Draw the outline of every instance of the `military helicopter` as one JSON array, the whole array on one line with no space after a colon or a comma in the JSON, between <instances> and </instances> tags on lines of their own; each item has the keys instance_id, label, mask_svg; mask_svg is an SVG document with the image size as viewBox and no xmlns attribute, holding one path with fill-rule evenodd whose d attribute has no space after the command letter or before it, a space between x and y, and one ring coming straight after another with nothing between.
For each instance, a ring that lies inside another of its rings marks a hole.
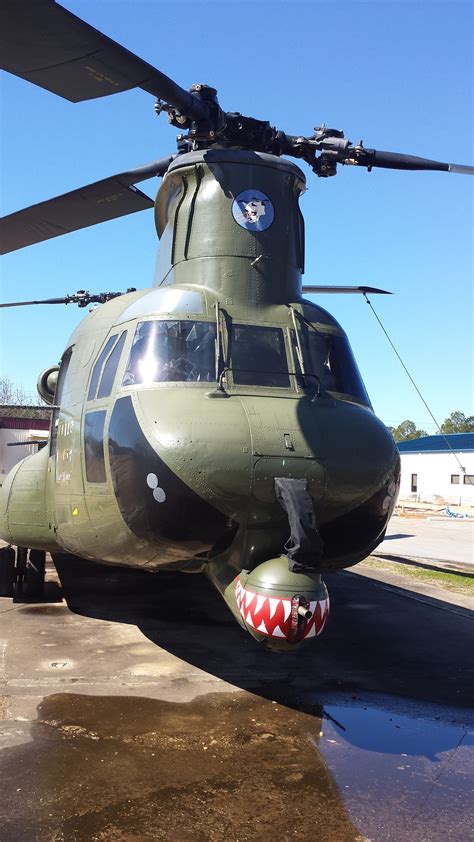
<instances>
[{"instance_id":1,"label":"military helicopter","mask_svg":"<svg viewBox=\"0 0 474 842\"><path fill-rule=\"evenodd\" d=\"M13 467L0 492L0 536L11 546L1 552L0 581L3 595L42 593L45 553L66 553L95 561L161 571L206 572L242 627L271 650L291 650L323 632L329 614L329 596L321 575L359 563L382 541L396 501L401 466L395 444L384 424L375 416L344 331L327 311L302 297L304 292L384 293L368 287L301 286L304 269L304 224L298 201L305 187L305 174L289 157L306 162L318 177L334 177L338 166L473 173L473 168L353 145L341 131L320 126L310 137L286 134L262 120L221 109L215 87L197 83L187 90L52 0L1 0L1 68L75 103L139 87L157 98L156 107L179 132L176 152L145 166L124 172L5 217L0 226L2 253L154 206L160 245L155 288L92 295L82 289L76 295L33 302L9 302L0 306L76 302L81 307L95 305L71 335L59 365L46 368L38 378L38 392L52 409L48 446ZM135 186L157 175L163 179L154 203Z\"/></svg>"}]
</instances>

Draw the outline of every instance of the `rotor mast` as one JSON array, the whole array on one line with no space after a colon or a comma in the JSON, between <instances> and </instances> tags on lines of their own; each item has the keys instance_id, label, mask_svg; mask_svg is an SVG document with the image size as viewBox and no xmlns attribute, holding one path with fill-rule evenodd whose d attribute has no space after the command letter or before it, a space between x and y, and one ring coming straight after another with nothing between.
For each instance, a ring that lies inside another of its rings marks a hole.
<instances>
[{"instance_id":1,"label":"rotor mast","mask_svg":"<svg viewBox=\"0 0 474 842\"><path fill-rule=\"evenodd\" d=\"M185 153L219 149L243 150L280 157L289 156L306 162L319 178L336 175L338 164L364 167L369 171L374 168L442 171L474 175L474 168L365 147L362 141L353 144L341 130L319 125L310 136L290 135L265 121L236 112L227 112L220 106L215 87L196 83L187 91L165 74L90 25L53 0L0 0L0 68L74 103L139 88L157 98L156 112L167 112L169 122L178 129L178 156ZM147 178L165 175L173 156L169 156L150 165L126 171L9 215L0 221L1 254L108 220L152 207L153 201L134 186Z\"/></svg>"}]
</instances>

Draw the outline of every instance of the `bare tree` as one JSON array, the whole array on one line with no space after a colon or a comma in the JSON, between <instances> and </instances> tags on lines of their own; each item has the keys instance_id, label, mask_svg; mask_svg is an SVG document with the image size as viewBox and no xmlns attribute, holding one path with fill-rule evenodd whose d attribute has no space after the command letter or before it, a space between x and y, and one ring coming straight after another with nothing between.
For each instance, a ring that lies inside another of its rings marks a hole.
<instances>
[{"instance_id":1,"label":"bare tree","mask_svg":"<svg viewBox=\"0 0 474 842\"><path fill-rule=\"evenodd\" d=\"M6 377L2 377L0 380L0 405L32 405L38 403L38 401L32 398L32 396L21 386L12 382L10 378Z\"/></svg>"}]
</instances>

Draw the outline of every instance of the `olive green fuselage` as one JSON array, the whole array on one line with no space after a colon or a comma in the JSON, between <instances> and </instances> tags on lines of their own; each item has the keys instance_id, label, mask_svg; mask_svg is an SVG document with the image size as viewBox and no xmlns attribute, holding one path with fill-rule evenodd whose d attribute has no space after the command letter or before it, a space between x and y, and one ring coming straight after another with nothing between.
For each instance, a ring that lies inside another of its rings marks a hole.
<instances>
[{"instance_id":1,"label":"olive green fuselage","mask_svg":"<svg viewBox=\"0 0 474 842\"><path fill-rule=\"evenodd\" d=\"M170 169L156 198L156 224L161 241L156 288L118 297L92 311L71 335L60 370L50 444L12 469L0 492L0 536L19 546L68 552L90 559L155 568L169 565L192 569L235 552L234 566L248 569L281 552L289 533L288 517L275 498L274 477L306 478L324 545L321 569L338 569L360 561L381 541L396 498L399 462L394 442L370 406L342 329L325 310L301 298L304 245L303 223L297 202L305 181L298 167L274 157L230 149L179 156Z\"/></svg>"}]
</instances>

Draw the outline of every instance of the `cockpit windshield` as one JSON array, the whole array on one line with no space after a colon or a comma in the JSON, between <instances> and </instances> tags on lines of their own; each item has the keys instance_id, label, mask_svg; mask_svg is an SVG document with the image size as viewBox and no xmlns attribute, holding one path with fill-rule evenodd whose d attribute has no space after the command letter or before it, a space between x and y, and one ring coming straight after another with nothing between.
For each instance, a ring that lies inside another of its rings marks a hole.
<instances>
[{"instance_id":1,"label":"cockpit windshield","mask_svg":"<svg viewBox=\"0 0 474 842\"><path fill-rule=\"evenodd\" d=\"M287 359L283 332L281 328L253 325L236 324L232 326L230 337L230 352L231 366L234 384L241 385L267 386L282 388L289 388L290 384Z\"/></svg>"},{"instance_id":2,"label":"cockpit windshield","mask_svg":"<svg viewBox=\"0 0 474 842\"><path fill-rule=\"evenodd\" d=\"M298 321L299 348L295 332L291 331L295 369L289 367L283 330L278 327L262 325L228 324L226 364L216 352L216 322L185 320L151 320L138 323L122 385L148 385L173 381L188 382L216 382L216 358L219 357L220 373L229 369L234 386L259 386L290 389L290 375L294 372L300 385L314 386L319 385L322 391L345 395L366 406L371 405L347 339L344 335L319 330L307 321ZM302 353L304 373L299 363L300 347Z\"/></svg>"},{"instance_id":3,"label":"cockpit windshield","mask_svg":"<svg viewBox=\"0 0 474 842\"><path fill-rule=\"evenodd\" d=\"M305 374L310 380L312 376L320 383L322 390L349 395L359 403L371 407L370 401L346 336L329 333L317 330L306 323L298 325L302 347L305 370ZM295 354L297 369L299 369L297 355Z\"/></svg>"},{"instance_id":4,"label":"cockpit windshield","mask_svg":"<svg viewBox=\"0 0 474 842\"><path fill-rule=\"evenodd\" d=\"M137 326L123 382L124 386L140 384L147 385L160 382L181 381L209 382L216 381L215 350L216 328L215 323L189 320L155 321L140 322Z\"/></svg>"}]
</instances>

